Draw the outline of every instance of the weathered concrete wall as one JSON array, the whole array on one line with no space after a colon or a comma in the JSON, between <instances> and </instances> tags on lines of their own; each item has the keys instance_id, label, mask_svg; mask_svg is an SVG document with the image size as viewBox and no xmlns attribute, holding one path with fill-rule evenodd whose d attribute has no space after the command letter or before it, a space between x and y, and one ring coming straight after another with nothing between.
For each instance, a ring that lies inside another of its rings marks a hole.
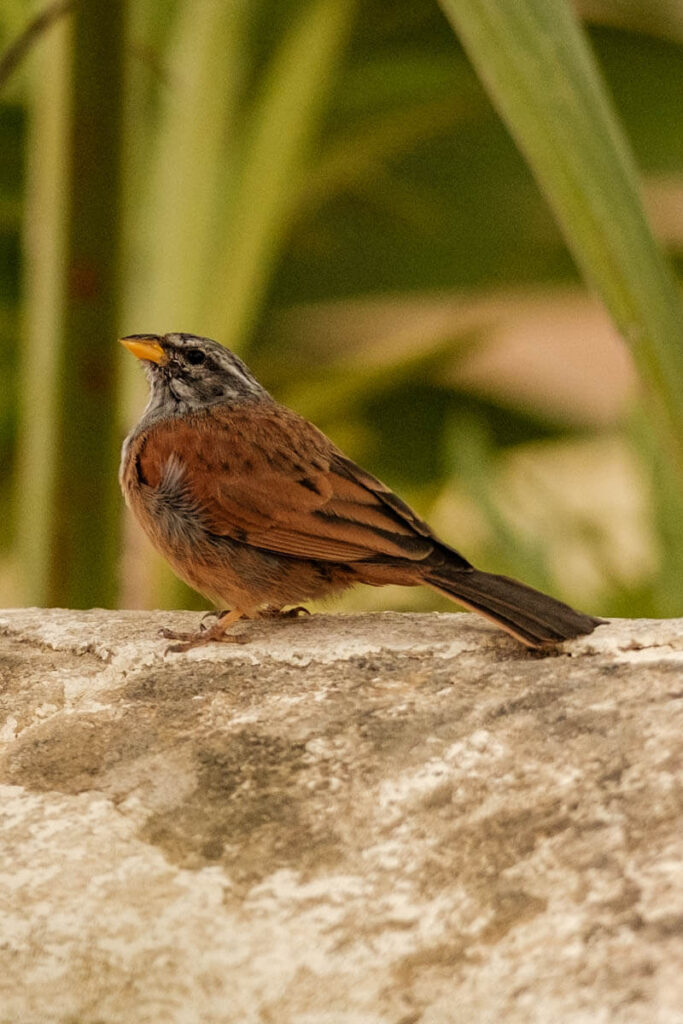
<instances>
[{"instance_id":1,"label":"weathered concrete wall","mask_svg":"<svg viewBox=\"0 0 683 1024\"><path fill-rule=\"evenodd\" d=\"M0 1020L5 1024L408 1024L607 1022L662 1024L683 1023L683 621L611 623L554 657L535 657L475 616L419 615L332 616L248 625L251 643L166 656L155 632L161 623L188 628L196 616L19 610L0 613L0 676L3 706L0 805Z\"/></svg>"}]
</instances>

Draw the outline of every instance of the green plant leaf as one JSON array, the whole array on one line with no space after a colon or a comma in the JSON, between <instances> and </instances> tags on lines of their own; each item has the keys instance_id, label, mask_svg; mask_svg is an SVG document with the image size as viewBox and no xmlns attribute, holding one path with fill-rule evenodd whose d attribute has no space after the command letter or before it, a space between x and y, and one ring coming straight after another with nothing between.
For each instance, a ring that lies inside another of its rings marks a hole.
<instances>
[{"instance_id":1,"label":"green plant leaf","mask_svg":"<svg viewBox=\"0 0 683 1024\"><path fill-rule=\"evenodd\" d=\"M262 87L251 114L251 122L233 199L232 215L221 257L212 284L212 293L216 298L209 320L209 332L218 335L229 348L242 348L248 341L250 330L257 315L294 205L298 185L303 174L308 147L321 124L331 82L338 62L343 54L355 7L355 0L311 0L303 9L279 44L269 63Z\"/></svg>"},{"instance_id":2,"label":"green plant leaf","mask_svg":"<svg viewBox=\"0 0 683 1024\"><path fill-rule=\"evenodd\" d=\"M568 2L558 0L440 0L496 106L506 122L552 206L579 267L600 294L632 350L650 397L650 414L658 424L659 435L682 476L681 454L683 431L683 317L676 283L654 240L643 211L633 160L602 84L591 51Z\"/></svg>"}]
</instances>

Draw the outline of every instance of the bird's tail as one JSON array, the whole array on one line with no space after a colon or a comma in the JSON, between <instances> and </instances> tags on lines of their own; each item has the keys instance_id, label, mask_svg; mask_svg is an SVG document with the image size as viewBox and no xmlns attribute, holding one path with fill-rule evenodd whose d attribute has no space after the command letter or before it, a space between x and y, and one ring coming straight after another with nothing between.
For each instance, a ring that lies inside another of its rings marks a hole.
<instances>
[{"instance_id":1,"label":"bird's tail","mask_svg":"<svg viewBox=\"0 0 683 1024\"><path fill-rule=\"evenodd\" d=\"M605 620L576 611L569 606L514 579L474 569L441 567L422 580L425 584L455 600L464 606L487 617L529 647L538 648L553 645L574 637L590 633Z\"/></svg>"}]
</instances>

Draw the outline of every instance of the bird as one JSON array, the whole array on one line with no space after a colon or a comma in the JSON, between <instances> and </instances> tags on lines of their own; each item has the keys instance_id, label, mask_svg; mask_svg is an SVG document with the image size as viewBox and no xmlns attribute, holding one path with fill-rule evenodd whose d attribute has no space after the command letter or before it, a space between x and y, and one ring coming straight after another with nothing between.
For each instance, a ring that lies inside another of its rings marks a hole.
<instances>
[{"instance_id":1,"label":"bird","mask_svg":"<svg viewBox=\"0 0 683 1024\"><path fill-rule=\"evenodd\" d=\"M302 603L344 591L355 584L425 586L488 618L530 649L545 649L592 631L605 620L581 612L517 580L478 569L435 534L428 524L386 485L352 461L312 423L274 399L238 356L216 341L186 333L128 335L119 341L144 364L150 390L148 403L139 421L123 442L119 481L127 504L152 543L182 580L211 600L217 608L215 622L190 633L163 629L162 636L179 642L166 649L178 653L212 642L244 642L244 635L230 628L241 619L297 614L306 610Z\"/></svg>"}]
</instances>

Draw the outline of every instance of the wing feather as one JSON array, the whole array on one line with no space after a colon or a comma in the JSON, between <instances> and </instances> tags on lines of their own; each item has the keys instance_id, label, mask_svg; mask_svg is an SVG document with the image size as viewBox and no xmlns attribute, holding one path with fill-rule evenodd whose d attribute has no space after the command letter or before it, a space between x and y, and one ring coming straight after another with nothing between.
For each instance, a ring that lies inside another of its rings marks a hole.
<instances>
[{"instance_id":1,"label":"wing feather","mask_svg":"<svg viewBox=\"0 0 683 1024\"><path fill-rule=\"evenodd\" d=\"M320 431L288 409L275 404L264 408L214 408L209 412L152 426L138 458L140 478L153 487L160 486L164 468L170 457L183 462L183 486L200 511L208 530L276 553L335 562L349 562L387 558L422 560L430 554L438 542L427 525L387 487L346 458Z\"/></svg>"}]
</instances>

